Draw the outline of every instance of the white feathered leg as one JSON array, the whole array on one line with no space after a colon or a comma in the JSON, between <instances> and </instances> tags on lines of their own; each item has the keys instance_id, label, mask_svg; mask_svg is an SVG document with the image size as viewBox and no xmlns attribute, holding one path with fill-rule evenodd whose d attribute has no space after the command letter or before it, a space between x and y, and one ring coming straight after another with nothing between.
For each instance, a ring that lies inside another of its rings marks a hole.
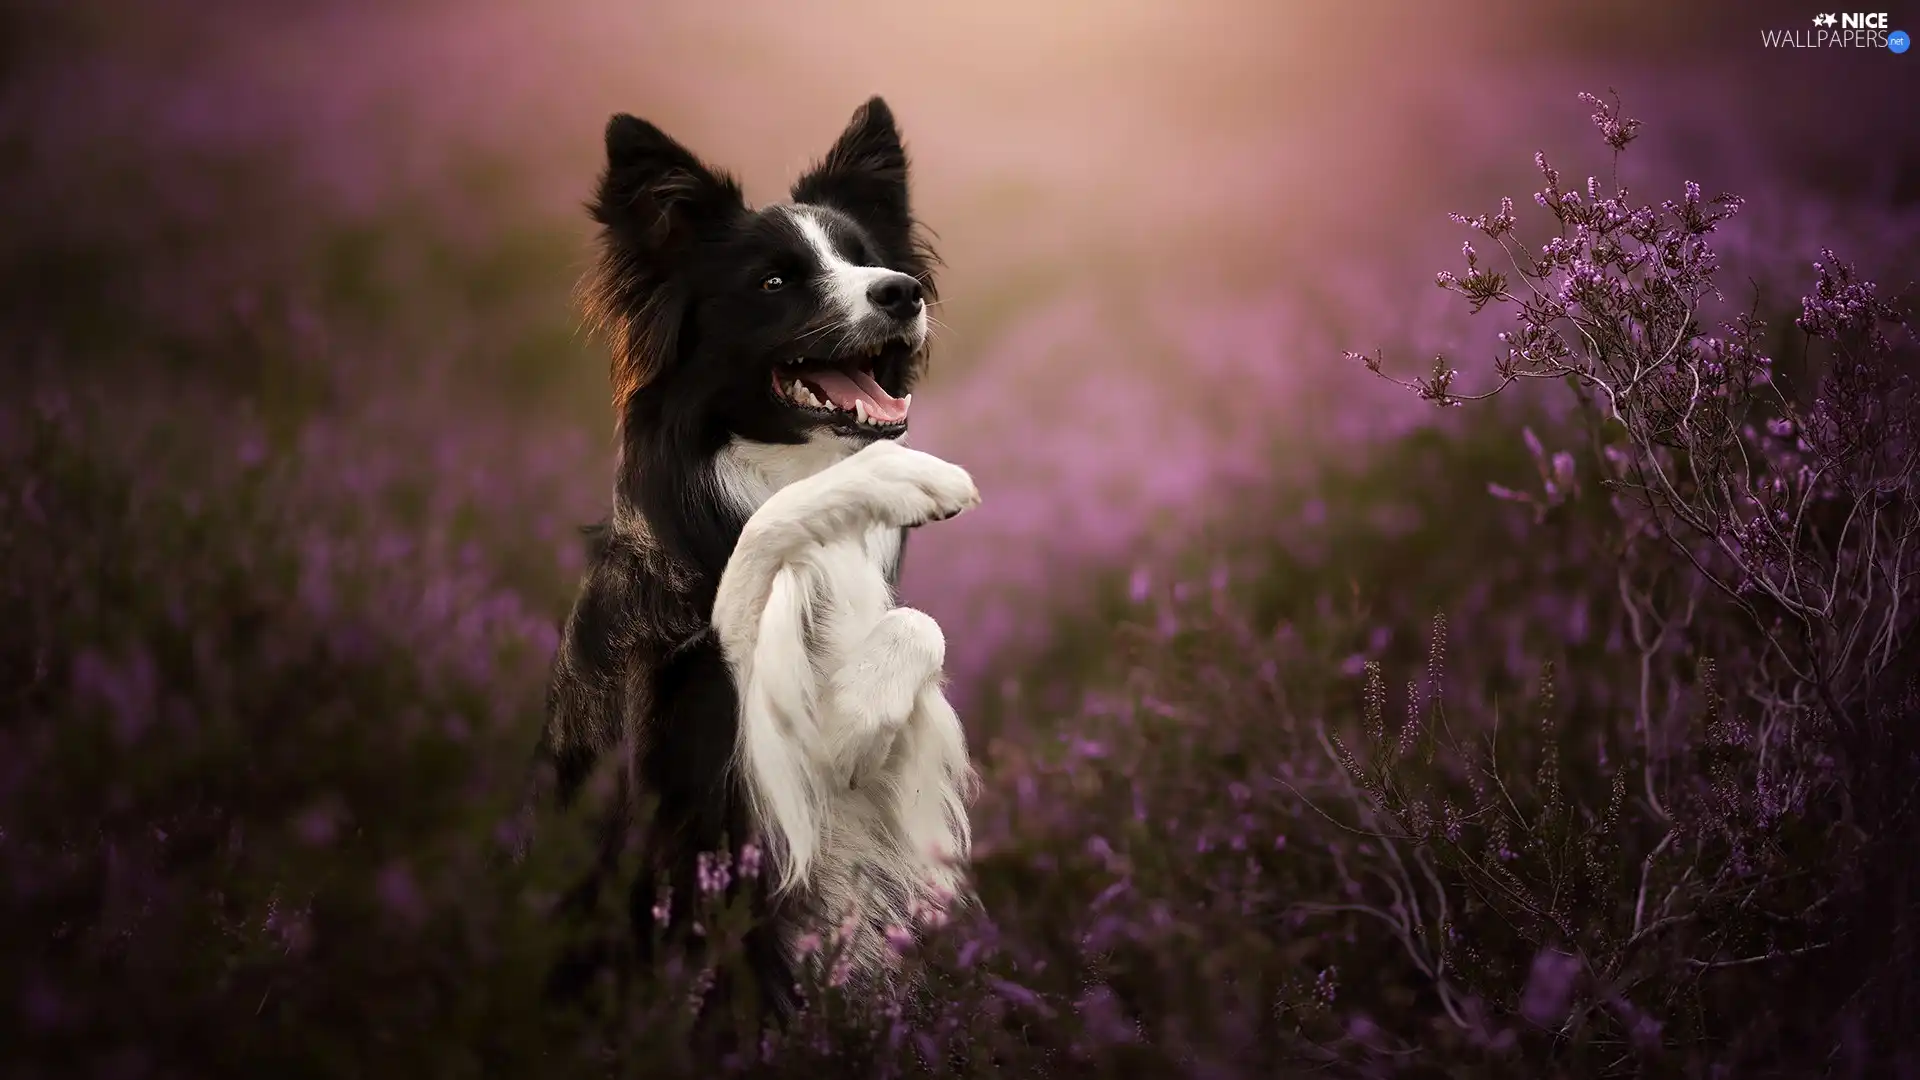
<instances>
[{"instance_id":1,"label":"white feathered leg","mask_svg":"<svg viewBox=\"0 0 1920 1080\"><path fill-rule=\"evenodd\" d=\"M824 740L837 786L856 787L881 777L922 697L931 688L937 690L943 671L945 642L937 622L921 611L903 607L886 612L861 643L855 656L836 673L831 682L832 700L839 724Z\"/></svg>"}]
</instances>

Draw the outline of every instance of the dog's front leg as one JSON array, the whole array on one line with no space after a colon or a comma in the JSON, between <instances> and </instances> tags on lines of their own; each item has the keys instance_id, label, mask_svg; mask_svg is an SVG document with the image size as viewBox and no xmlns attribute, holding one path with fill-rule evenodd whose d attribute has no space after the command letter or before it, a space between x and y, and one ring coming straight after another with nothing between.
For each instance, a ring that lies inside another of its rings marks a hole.
<instances>
[{"instance_id":1,"label":"dog's front leg","mask_svg":"<svg viewBox=\"0 0 1920 1080\"><path fill-rule=\"evenodd\" d=\"M903 528L952 516L976 505L980 497L970 477L959 467L887 441L868 446L841 463L774 493L746 523L719 582L711 619L740 697L738 752L747 795L784 889L802 880L822 840L823 808L835 779L830 762L819 753L815 676L806 645L812 585L804 556L808 550L876 527Z\"/></svg>"},{"instance_id":2,"label":"dog's front leg","mask_svg":"<svg viewBox=\"0 0 1920 1080\"><path fill-rule=\"evenodd\" d=\"M931 617L915 609L900 606L882 616L860 644L852 658L831 678L831 691L841 723L826 733L826 749L836 785L853 788L881 773L923 694L942 679L945 644L941 629Z\"/></svg>"},{"instance_id":3,"label":"dog's front leg","mask_svg":"<svg viewBox=\"0 0 1920 1080\"><path fill-rule=\"evenodd\" d=\"M980 496L970 476L958 466L891 442L876 442L834 466L775 492L747 521L720 580L712 616L725 656L737 667L751 662L765 609L780 572L805 551L874 528L907 528L953 516L978 504Z\"/></svg>"}]
</instances>

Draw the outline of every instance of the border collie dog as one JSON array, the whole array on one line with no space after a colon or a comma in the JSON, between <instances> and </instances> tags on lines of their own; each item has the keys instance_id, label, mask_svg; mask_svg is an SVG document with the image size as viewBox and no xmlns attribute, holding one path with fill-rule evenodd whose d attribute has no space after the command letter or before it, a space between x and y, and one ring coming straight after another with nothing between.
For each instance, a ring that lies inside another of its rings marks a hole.
<instances>
[{"instance_id":1,"label":"border collie dog","mask_svg":"<svg viewBox=\"0 0 1920 1080\"><path fill-rule=\"evenodd\" d=\"M765 864L755 895L762 925L747 947L764 1002L790 1008L797 967L818 939L842 940L853 978L889 982L888 937L967 900L968 801L974 781L961 724L942 693L945 638L931 617L893 602L906 530L976 506L978 490L964 469L904 445L914 380L925 360L935 257L909 211L908 162L890 108L877 96L860 108L828 154L791 188L791 202L750 209L732 178L709 167L652 124L623 113L606 125L606 167L589 210L602 229L599 259L581 287L586 313L611 342L619 458L611 517L589 531L589 563L554 658L541 751L560 805L570 805L601 758L617 755L620 807L602 853L605 872L637 806L652 809L637 825L648 857L629 901L643 941L659 894L671 896L669 921L687 922L701 862L754 844Z\"/></svg>"}]
</instances>

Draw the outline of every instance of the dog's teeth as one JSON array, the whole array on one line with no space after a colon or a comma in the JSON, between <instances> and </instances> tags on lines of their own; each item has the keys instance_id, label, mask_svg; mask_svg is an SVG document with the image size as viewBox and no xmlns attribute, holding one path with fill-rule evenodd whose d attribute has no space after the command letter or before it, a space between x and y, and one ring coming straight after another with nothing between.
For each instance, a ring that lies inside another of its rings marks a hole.
<instances>
[{"instance_id":1,"label":"dog's teeth","mask_svg":"<svg viewBox=\"0 0 1920 1080\"><path fill-rule=\"evenodd\" d=\"M909 393L902 398L902 411L903 413L910 410L912 395Z\"/></svg>"},{"instance_id":2,"label":"dog's teeth","mask_svg":"<svg viewBox=\"0 0 1920 1080\"><path fill-rule=\"evenodd\" d=\"M864 400L856 400L854 408L857 422L864 424L868 422L868 418Z\"/></svg>"}]
</instances>

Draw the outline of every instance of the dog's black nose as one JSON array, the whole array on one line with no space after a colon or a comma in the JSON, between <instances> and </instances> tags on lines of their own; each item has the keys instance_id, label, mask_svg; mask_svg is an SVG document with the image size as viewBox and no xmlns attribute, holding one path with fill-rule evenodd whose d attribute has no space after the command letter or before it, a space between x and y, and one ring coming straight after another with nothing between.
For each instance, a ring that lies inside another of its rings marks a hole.
<instances>
[{"instance_id":1,"label":"dog's black nose","mask_svg":"<svg viewBox=\"0 0 1920 1080\"><path fill-rule=\"evenodd\" d=\"M875 307L896 320L905 321L916 317L922 309L925 291L919 281L910 275L896 273L876 281L869 287L868 298Z\"/></svg>"}]
</instances>

